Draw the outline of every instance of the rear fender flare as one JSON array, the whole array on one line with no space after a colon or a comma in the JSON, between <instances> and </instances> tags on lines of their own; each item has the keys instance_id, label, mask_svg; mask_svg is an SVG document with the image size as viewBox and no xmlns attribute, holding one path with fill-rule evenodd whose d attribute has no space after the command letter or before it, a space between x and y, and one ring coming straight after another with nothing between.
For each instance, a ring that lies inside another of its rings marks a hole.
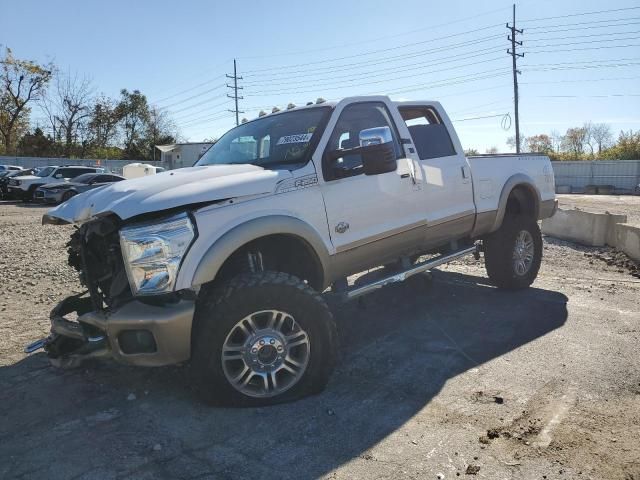
<instances>
[{"instance_id":1,"label":"rear fender flare","mask_svg":"<svg viewBox=\"0 0 640 480\"><path fill-rule=\"evenodd\" d=\"M517 187L524 187L531 193L534 199L534 218L538 219L541 200L540 192L538 191L532 178L523 173L519 173L510 177L505 183L502 189L499 200L496 218L493 226L491 232L496 231L502 224L506 211L508 198L513 190Z\"/></svg>"}]
</instances>

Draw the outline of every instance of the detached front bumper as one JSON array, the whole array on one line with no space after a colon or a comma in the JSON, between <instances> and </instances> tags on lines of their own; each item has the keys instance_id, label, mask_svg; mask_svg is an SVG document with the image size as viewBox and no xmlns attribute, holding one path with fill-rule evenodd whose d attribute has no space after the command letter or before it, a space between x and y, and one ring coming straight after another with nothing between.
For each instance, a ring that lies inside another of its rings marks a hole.
<instances>
[{"instance_id":1,"label":"detached front bumper","mask_svg":"<svg viewBox=\"0 0 640 480\"><path fill-rule=\"evenodd\" d=\"M35 342L24 350L29 353L41 347L53 358L80 360L91 357L111 357L120 362L140 366L160 366L174 364L190 359L191 339L191 329L195 305L193 301L183 300L158 306L147 304L134 300L113 311L96 311L92 309L90 297L72 296L59 303L51 312L51 335L42 341ZM70 321L64 317L74 312L78 314L77 321Z\"/></svg>"}]
</instances>

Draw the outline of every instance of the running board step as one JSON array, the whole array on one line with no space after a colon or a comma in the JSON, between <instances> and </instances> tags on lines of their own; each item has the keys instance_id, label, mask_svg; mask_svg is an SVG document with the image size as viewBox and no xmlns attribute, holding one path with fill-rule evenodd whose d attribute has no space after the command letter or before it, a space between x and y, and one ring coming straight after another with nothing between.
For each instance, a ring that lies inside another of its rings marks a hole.
<instances>
[{"instance_id":1,"label":"running board step","mask_svg":"<svg viewBox=\"0 0 640 480\"><path fill-rule=\"evenodd\" d=\"M363 285L359 285L350 289L343 293L344 300L351 300L392 283L396 283L401 282L414 275L422 273L459 258L470 254L479 255L479 244L475 244L474 246L462 249L455 252L437 257L421 263L416 264L405 270L375 281L371 283Z\"/></svg>"}]
</instances>

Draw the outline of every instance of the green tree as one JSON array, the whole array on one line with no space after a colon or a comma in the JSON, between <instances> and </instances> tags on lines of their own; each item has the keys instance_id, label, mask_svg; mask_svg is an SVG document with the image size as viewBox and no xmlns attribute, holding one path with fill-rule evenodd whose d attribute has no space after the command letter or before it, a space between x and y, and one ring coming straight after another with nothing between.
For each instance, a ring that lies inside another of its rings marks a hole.
<instances>
[{"instance_id":1,"label":"green tree","mask_svg":"<svg viewBox=\"0 0 640 480\"><path fill-rule=\"evenodd\" d=\"M52 64L40 65L32 61L16 59L9 48L5 48L4 56L0 60L0 133L3 138L3 143L7 152L12 154L17 136L17 131L20 126L28 123L28 117L30 112L29 103L39 99L45 90L50 79L54 68Z\"/></svg>"},{"instance_id":2,"label":"green tree","mask_svg":"<svg viewBox=\"0 0 640 480\"><path fill-rule=\"evenodd\" d=\"M122 89L120 101L116 108L116 112L122 126L123 132L123 140L124 158L131 159L140 159L145 157L144 138L145 133L149 119L149 108L146 97L138 89L130 92L126 89Z\"/></svg>"},{"instance_id":3,"label":"green tree","mask_svg":"<svg viewBox=\"0 0 640 480\"><path fill-rule=\"evenodd\" d=\"M18 143L17 151L20 155L36 157L51 156L56 156L57 153L56 148L56 144L50 136L45 136L44 132L38 126L33 133L28 133L22 136Z\"/></svg>"},{"instance_id":4,"label":"green tree","mask_svg":"<svg viewBox=\"0 0 640 480\"><path fill-rule=\"evenodd\" d=\"M103 95L95 99L93 106L92 106L88 124L92 147L94 150L105 149L110 146L116 138L118 131L117 127L120 120L116 102L110 98Z\"/></svg>"},{"instance_id":5,"label":"green tree","mask_svg":"<svg viewBox=\"0 0 640 480\"><path fill-rule=\"evenodd\" d=\"M640 159L640 131L635 131L631 130L628 132L620 132L616 145L604 151L603 157L609 159L634 160Z\"/></svg>"}]
</instances>

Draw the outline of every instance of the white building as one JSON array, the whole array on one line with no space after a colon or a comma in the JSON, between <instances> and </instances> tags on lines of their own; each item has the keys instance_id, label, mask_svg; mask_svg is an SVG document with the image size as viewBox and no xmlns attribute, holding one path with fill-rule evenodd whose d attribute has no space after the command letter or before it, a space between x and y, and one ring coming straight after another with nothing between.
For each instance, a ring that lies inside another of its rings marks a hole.
<instances>
[{"instance_id":1,"label":"white building","mask_svg":"<svg viewBox=\"0 0 640 480\"><path fill-rule=\"evenodd\" d=\"M214 143L195 142L197 143L179 143L167 145L158 145L154 146L160 151L160 160L162 167L168 170L192 166L208 149Z\"/></svg>"}]
</instances>

